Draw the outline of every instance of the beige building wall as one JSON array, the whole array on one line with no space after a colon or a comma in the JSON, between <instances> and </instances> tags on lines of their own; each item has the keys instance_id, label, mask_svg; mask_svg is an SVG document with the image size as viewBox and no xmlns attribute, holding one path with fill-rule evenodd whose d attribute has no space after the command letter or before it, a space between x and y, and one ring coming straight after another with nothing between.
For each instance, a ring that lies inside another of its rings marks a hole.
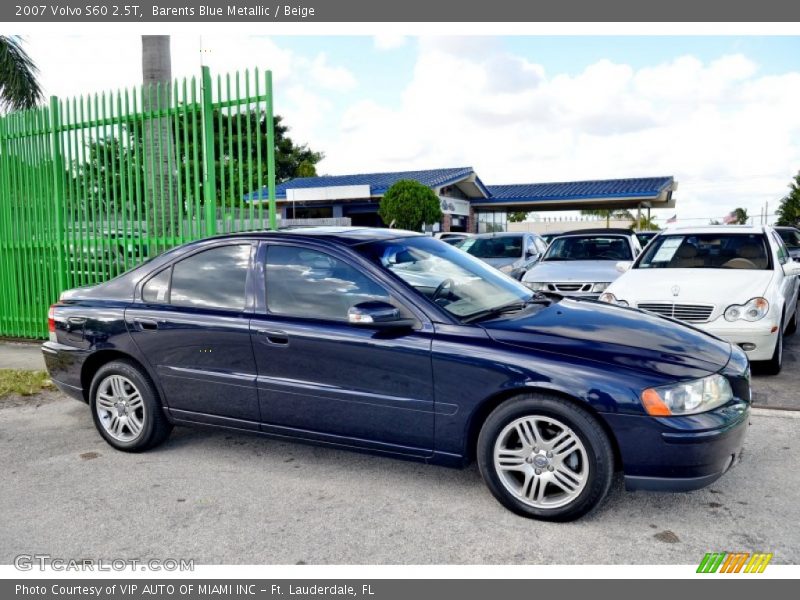
<instances>
[{"instance_id":1,"label":"beige building wall","mask_svg":"<svg viewBox=\"0 0 800 600\"><path fill-rule=\"evenodd\" d=\"M507 226L509 232L528 232L540 234L561 232L585 229L602 228L606 228L606 220L590 217L579 217L572 219L543 219L531 221L517 222L508 222ZM631 227L632 221L628 219L611 219L607 225L612 228L623 228L627 229Z\"/></svg>"}]
</instances>

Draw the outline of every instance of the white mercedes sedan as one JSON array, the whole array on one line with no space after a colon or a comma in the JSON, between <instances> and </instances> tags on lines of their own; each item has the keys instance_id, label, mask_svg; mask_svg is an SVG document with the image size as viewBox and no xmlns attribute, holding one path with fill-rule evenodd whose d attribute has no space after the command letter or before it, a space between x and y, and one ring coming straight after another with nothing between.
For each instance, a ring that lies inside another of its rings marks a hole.
<instances>
[{"instance_id":1,"label":"white mercedes sedan","mask_svg":"<svg viewBox=\"0 0 800 600\"><path fill-rule=\"evenodd\" d=\"M637 308L689 323L741 347L752 362L759 362L765 373L776 374L781 370L783 355L783 335L793 333L797 325L798 281L800 262L792 260L780 236L769 226L731 226L671 228L659 234L633 263L619 262L616 267L625 273L611 284L599 300L610 303Z\"/></svg>"}]
</instances>

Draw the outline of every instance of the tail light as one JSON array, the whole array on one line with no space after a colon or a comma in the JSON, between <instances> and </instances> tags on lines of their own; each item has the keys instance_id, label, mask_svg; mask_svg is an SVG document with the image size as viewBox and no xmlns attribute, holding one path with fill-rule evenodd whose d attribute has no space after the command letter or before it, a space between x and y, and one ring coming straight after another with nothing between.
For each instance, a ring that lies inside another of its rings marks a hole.
<instances>
[{"instance_id":1,"label":"tail light","mask_svg":"<svg viewBox=\"0 0 800 600\"><path fill-rule=\"evenodd\" d=\"M56 334L55 309L56 303L50 306L48 313L48 325L49 337L50 341L57 341Z\"/></svg>"}]
</instances>

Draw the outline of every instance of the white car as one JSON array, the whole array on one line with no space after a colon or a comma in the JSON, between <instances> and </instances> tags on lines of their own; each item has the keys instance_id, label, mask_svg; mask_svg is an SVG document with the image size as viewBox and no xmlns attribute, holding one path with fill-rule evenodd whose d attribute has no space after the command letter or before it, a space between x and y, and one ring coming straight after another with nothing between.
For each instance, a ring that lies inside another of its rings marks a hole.
<instances>
[{"instance_id":1,"label":"white car","mask_svg":"<svg viewBox=\"0 0 800 600\"><path fill-rule=\"evenodd\" d=\"M618 268L625 272L600 297L601 301L638 308L689 323L742 348L751 361L764 361L764 371L776 375L780 370L783 357L783 334L793 333L797 324L798 280L800 262L792 261L780 236L769 226L710 226L670 229L659 234L634 263L619 263Z\"/></svg>"}]
</instances>

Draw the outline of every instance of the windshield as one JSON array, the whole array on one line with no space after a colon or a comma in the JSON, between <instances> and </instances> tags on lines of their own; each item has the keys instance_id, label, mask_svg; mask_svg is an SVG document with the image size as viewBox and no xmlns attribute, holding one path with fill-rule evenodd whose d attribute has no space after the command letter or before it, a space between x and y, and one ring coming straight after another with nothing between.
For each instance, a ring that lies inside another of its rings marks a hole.
<instances>
[{"instance_id":1,"label":"windshield","mask_svg":"<svg viewBox=\"0 0 800 600\"><path fill-rule=\"evenodd\" d=\"M636 268L721 268L766 270L770 268L769 256L763 234L708 234L666 235L662 234L649 245Z\"/></svg>"},{"instance_id":2,"label":"windshield","mask_svg":"<svg viewBox=\"0 0 800 600\"><path fill-rule=\"evenodd\" d=\"M523 240L522 236L494 236L483 238L479 237L464 239L458 247L462 250L478 258L484 259L505 258L520 258L522 255L522 250Z\"/></svg>"},{"instance_id":3,"label":"windshield","mask_svg":"<svg viewBox=\"0 0 800 600\"><path fill-rule=\"evenodd\" d=\"M622 236L586 235L572 235L555 238L550 244L543 258L544 261L610 260L617 261L628 261L633 259L629 241Z\"/></svg>"},{"instance_id":4,"label":"windshield","mask_svg":"<svg viewBox=\"0 0 800 600\"><path fill-rule=\"evenodd\" d=\"M410 237L369 243L356 248L365 256L459 319L468 319L506 306L523 304L533 298L530 290L486 264L440 241L425 237Z\"/></svg>"},{"instance_id":5,"label":"windshield","mask_svg":"<svg viewBox=\"0 0 800 600\"><path fill-rule=\"evenodd\" d=\"M800 231L793 229L782 229L777 231L788 249L800 249Z\"/></svg>"}]
</instances>

